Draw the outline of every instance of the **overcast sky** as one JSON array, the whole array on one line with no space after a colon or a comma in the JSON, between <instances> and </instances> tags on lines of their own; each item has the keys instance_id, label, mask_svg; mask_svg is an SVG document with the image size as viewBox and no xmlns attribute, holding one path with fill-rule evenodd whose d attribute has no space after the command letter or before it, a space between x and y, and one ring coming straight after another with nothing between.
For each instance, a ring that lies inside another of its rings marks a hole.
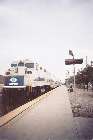
<instances>
[{"instance_id":1,"label":"overcast sky","mask_svg":"<svg viewBox=\"0 0 93 140\"><path fill-rule=\"evenodd\" d=\"M73 50L74 53L76 58L84 58L84 62L83 67L85 64L85 57L87 54L89 63L93 58L93 0L0 0L0 73L2 74L6 70L8 66L13 60L25 58L31 58L46 67L51 73L55 74L58 78L63 79L65 78L66 70L70 70L70 74L72 72L73 66L65 66L64 61L67 58L71 58L68 53L69 49ZM77 68L82 67L81 64L80 66L76 66Z\"/></svg>"}]
</instances>

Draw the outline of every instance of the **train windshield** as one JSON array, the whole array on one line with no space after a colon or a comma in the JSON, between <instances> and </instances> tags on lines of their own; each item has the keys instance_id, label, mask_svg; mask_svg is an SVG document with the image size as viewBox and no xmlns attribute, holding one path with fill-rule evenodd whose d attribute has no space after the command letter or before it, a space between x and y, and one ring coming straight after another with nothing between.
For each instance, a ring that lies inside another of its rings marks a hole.
<instances>
[{"instance_id":1,"label":"train windshield","mask_svg":"<svg viewBox=\"0 0 93 140\"><path fill-rule=\"evenodd\" d=\"M34 68L34 63L27 63L26 62L25 67L30 68Z\"/></svg>"},{"instance_id":2,"label":"train windshield","mask_svg":"<svg viewBox=\"0 0 93 140\"><path fill-rule=\"evenodd\" d=\"M11 67L17 67L17 64L11 64Z\"/></svg>"},{"instance_id":3,"label":"train windshield","mask_svg":"<svg viewBox=\"0 0 93 140\"><path fill-rule=\"evenodd\" d=\"M24 66L24 62L20 61L18 64L18 66Z\"/></svg>"}]
</instances>

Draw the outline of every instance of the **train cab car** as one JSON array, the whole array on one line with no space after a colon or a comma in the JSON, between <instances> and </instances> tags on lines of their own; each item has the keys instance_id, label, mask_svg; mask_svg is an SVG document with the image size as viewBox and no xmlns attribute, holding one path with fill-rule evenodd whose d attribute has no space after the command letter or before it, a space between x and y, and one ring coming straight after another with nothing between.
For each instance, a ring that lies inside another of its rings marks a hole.
<instances>
[{"instance_id":1,"label":"train cab car","mask_svg":"<svg viewBox=\"0 0 93 140\"><path fill-rule=\"evenodd\" d=\"M28 98L32 96L37 96L42 95L40 94L50 90L51 88L51 84L49 78L50 80L50 73L44 68L37 63L32 61L32 60L25 59L27 60L23 60L15 61L13 62L8 70L5 74L5 81L3 89L4 93L7 93L5 94L12 92L10 93L16 94L20 94L19 91L21 92L21 90L23 95L24 93L24 96L28 97Z\"/></svg>"}]
</instances>

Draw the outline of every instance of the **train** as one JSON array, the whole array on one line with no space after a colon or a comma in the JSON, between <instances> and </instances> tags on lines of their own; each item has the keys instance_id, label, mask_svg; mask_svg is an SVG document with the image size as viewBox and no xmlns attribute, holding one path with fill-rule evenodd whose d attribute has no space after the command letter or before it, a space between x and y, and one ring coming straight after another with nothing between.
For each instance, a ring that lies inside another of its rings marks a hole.
<instances>
[{"instance_id":1,"label":"train","mask_svg":"<svg viewBox=\"0 0 93 140\"><path fill-rule=\"evenodd\" d=\"M49 91L50 90L55 88L59 86L59 82L53 78L53 76L47 70L37 63L31 60L27 59L23 60L19 60L12 62L9 68L5 73L5 78L4 82L3 91L4 95L6 95L10 96L10 93L13 97L15 93L16 94L19 94L26 98L36 97L37 96L41 95L41 94Z\"/></svg>"}]
</instances>

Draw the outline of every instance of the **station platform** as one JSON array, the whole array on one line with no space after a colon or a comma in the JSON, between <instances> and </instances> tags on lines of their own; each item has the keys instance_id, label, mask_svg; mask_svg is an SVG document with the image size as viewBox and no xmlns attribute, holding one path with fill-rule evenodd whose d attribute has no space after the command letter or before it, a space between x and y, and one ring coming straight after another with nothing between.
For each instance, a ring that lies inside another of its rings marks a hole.
<instances>
[{"instance_id":1,"label":"station platform","mask_svg":"<svg viewBox=\"0 0 93 140\"><path fill-rule=\"evenodd\" d=\"M23 112L16 117L5 125L1 127L0 128L0 140L79 140L77 131L75 125L73 117L69 100L66 87L62 86L50 91L51 93L50 95L43 99L37 104Z\"/></svg>"}]
</instances>

